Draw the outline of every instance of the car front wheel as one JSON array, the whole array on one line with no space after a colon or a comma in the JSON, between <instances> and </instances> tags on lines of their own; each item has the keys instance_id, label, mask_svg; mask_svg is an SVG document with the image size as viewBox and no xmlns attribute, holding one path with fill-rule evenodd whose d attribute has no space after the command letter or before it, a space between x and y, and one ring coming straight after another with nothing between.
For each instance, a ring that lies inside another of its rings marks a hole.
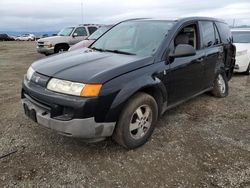
<instances>
[{"instance_id":1,"label":"car front wheel","mask_svg":"<svg viewBox=\"0 0 250 188\"><path fill-rule=\"evenodd\" d=\"M68 46L64 45L58 45L60 46L56 46L55 51L55 53L62 53L68 50Z\"/></svg>"},{"instance_id":2,"label":"car front wheel","mask_svg":"<svg viewBox=\"0 0 250 188\"><path fill-rule=\"evenodd\" d=\"M215 97L222 98L228 96L229 89L228 84L228 80L225 73L223 71L221 72L217 75L215 80L214 83L212 91L212 93Z\"/></svg>"},{"instance_id":3,"label":"car front wheel","mask_svg":"<svg viewBox=\"0 0 250 188\"><path fill-rule=\"evenodd\" d=\"M152 134L157 120L158 114L158 109L157 104L154 98L148 94L142 93L137 93L128 101L123 110L118 121L114 132L112 138L118 143L128 149L133 149L145 144Z\"/></svg>"}]
</instances>

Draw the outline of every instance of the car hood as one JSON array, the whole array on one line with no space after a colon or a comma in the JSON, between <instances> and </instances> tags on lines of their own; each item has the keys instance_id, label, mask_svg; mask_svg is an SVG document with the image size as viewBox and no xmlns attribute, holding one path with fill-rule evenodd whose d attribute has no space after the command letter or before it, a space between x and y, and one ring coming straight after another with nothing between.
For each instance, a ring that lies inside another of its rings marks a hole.
<instances>
[{"instance_id":1,"label":"car hood","mask_svg":"<svg viewBox=\"0 0 250 188\"><path fill-rule=\"evenodd\" d=\"M250 44L248 43L234 43L236 47L236 52L241 52L246 50L247 52L248 57L250 58L250 49L249 51L250 47ZM237 54L236 55L237 57Z\"/></svg>"},{"instance_id":2,"label":"car hood","mask_svg":"<svg viewBox=\"0 0 250 188\"><path fill-rule=\"evenodd\" d=\"M118 54L106 52L98 52L85 48L81 49L72 51L42 59L37 61L32 64L33 69L37 72L44 75L61 79L78 82L85 83L104 83L118 76L139 68L146 66L153 63L153 57L143 57L135 55L128 55Z\"/></svg>"},{"instance_id":3,"label":"car hood","mask_svg":"<svg viewBox=\"0 0 250 188\"><path fill-rule=\"evenodd\" d=\"M68 36L50 36L52 37L47 37L39 39L37 42L55 42L64 41L68 38L71 38Z\"/></svg>"},{"instance_id":4,"label":"car hood","mask_svg":"<svg viewBox=\"0 0 250 188\"><path fill-rule=\"evenodd\" d=\"M234 43L236 47L236 50L237 52L240 51L248 50L250 48L250 44L248 43Z\"/></svg>"}]
</instances>

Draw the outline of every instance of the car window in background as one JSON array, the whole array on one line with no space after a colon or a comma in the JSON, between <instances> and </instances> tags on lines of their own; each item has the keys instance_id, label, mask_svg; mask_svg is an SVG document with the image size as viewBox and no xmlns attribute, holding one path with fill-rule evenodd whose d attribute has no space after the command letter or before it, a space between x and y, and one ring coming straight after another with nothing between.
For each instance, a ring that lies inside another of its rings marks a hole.
<instances>
[{"instance_id":1,"label":"car window in background","mask_svg":"<svg viewBox=\"0 0 250 188\"><path fill-rule=\"evenodd\" d=\"M58 34L58 36L70 36L70 35L72 32L74 28L75 27L69 27L62 29Z\"/></svg>"},{"instance_id":2,"label":"car window in background","mask_svg":"<svg viewBox=\"0 0 250 188\"><path fill-rule=\"evenodd\" d=\"M148 21L135 21L123 22L119 24L112 28L97 40L91 47L92 48L100 49L105 50L116 50L139 55L150 56L154 54L159 47L164 38L175 22L170 21L152 21L146 20Z\"/></svg>"},{"instance_id":3,"label":"car window in background","mask_svg":"<svg viewBox=\"0 0 250 188\"><path fill-rule=\"evenodd\" d=\"M215 44L215 36L213 22L207 21L201 21L201 26L203 38L203 47L206 47L204 48L208 47L213 46L211 45Z\"/></svg>"},{"instance_id":4,"label":"car window in background","mask_svg":"<svg viewBox=\"0 0 250 188\"><path fill-rule=\"evenodd\" d=\"M108 30L108 27L102 27L98 29L92 34L87 38L90 40L95 40L99 38L102 34Z\"/></svg>"},{"instance_id":5,"label":"car window in background","mask_svg":"<svg viewBox=\"0 0 250 188\"><path fill-rule=\"evenodd\" d=\"M87 33L85 28L83 27L79 27L75 29L74 33L77 33L77 36L87 36Z\"/></svg>"},{"instance_id":6,"label":"car window in background","mask_svg":"<svg viewBox=\"0 0 250 188\"><path fill-rule=\"evenodd\" d=\"M250 43L250 32L246 32L248 31L244 32L232 32L233 38L234 43Z\"/></svg>"},{"instance_id":7,"label":"car window in background","mask_svg":"<svg viewBox=\"0 0 250 188\"><path fill-rule=\"evenodd\" d=\"M88 27L88 28L90 35L95 32L98 28L94 27Z\"/></svg>"}]
</instances>

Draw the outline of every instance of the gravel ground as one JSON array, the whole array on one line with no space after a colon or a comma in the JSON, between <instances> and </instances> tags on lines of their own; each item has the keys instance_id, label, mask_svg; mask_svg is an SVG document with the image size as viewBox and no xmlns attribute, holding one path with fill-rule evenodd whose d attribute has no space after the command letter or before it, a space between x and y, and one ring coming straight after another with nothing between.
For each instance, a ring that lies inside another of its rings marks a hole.
<instances>
[{"instance_id":1,"label":"gravel ground","mask_svg":"<svg viewBox=\"0 0 250 188\"><path fill-rule=\"evenodd\" d=\"M128 151L109 140L93 144L88 144L78 140L60 136L49 130L44 129L38 126L26 117L23 112L20 101L20 93L23 76L31 63L36 60L45 57L36 53L34 42L0 42L0 156L16 150L16 153L0 159L0 187L124 187L237 187L250 187L250 76L235 75L230 83L230 93L228 97L223 99L218 99L206 94L200 96L173 109L166 112L159 121L151 140L144 146L135 150Z\"/></svg>"}]
</instances>

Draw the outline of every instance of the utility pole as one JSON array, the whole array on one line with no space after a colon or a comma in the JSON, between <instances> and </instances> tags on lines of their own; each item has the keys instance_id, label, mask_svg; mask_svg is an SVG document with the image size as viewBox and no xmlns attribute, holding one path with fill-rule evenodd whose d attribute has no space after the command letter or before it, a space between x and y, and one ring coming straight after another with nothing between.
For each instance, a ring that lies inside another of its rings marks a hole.
<instances>
[{"instance_id":1,"label":"utility pole","mask_svg":"<svg viewBox=\"0 0 250 188\"><path fill-rule=\"evenodd\" d=\"M83 2L81 2L81 20L82 24L84 24L83 21Z\"/></svg>"},{"instance_id":2,"label":"utility pole","mask_svg":"<svg viewBox=\"0 0 250 188\"><path fill-rule=\"evenodd\" d=\"M235 19L233 19L233 29L235 26Z\"/></svg>"}]
</instances>

